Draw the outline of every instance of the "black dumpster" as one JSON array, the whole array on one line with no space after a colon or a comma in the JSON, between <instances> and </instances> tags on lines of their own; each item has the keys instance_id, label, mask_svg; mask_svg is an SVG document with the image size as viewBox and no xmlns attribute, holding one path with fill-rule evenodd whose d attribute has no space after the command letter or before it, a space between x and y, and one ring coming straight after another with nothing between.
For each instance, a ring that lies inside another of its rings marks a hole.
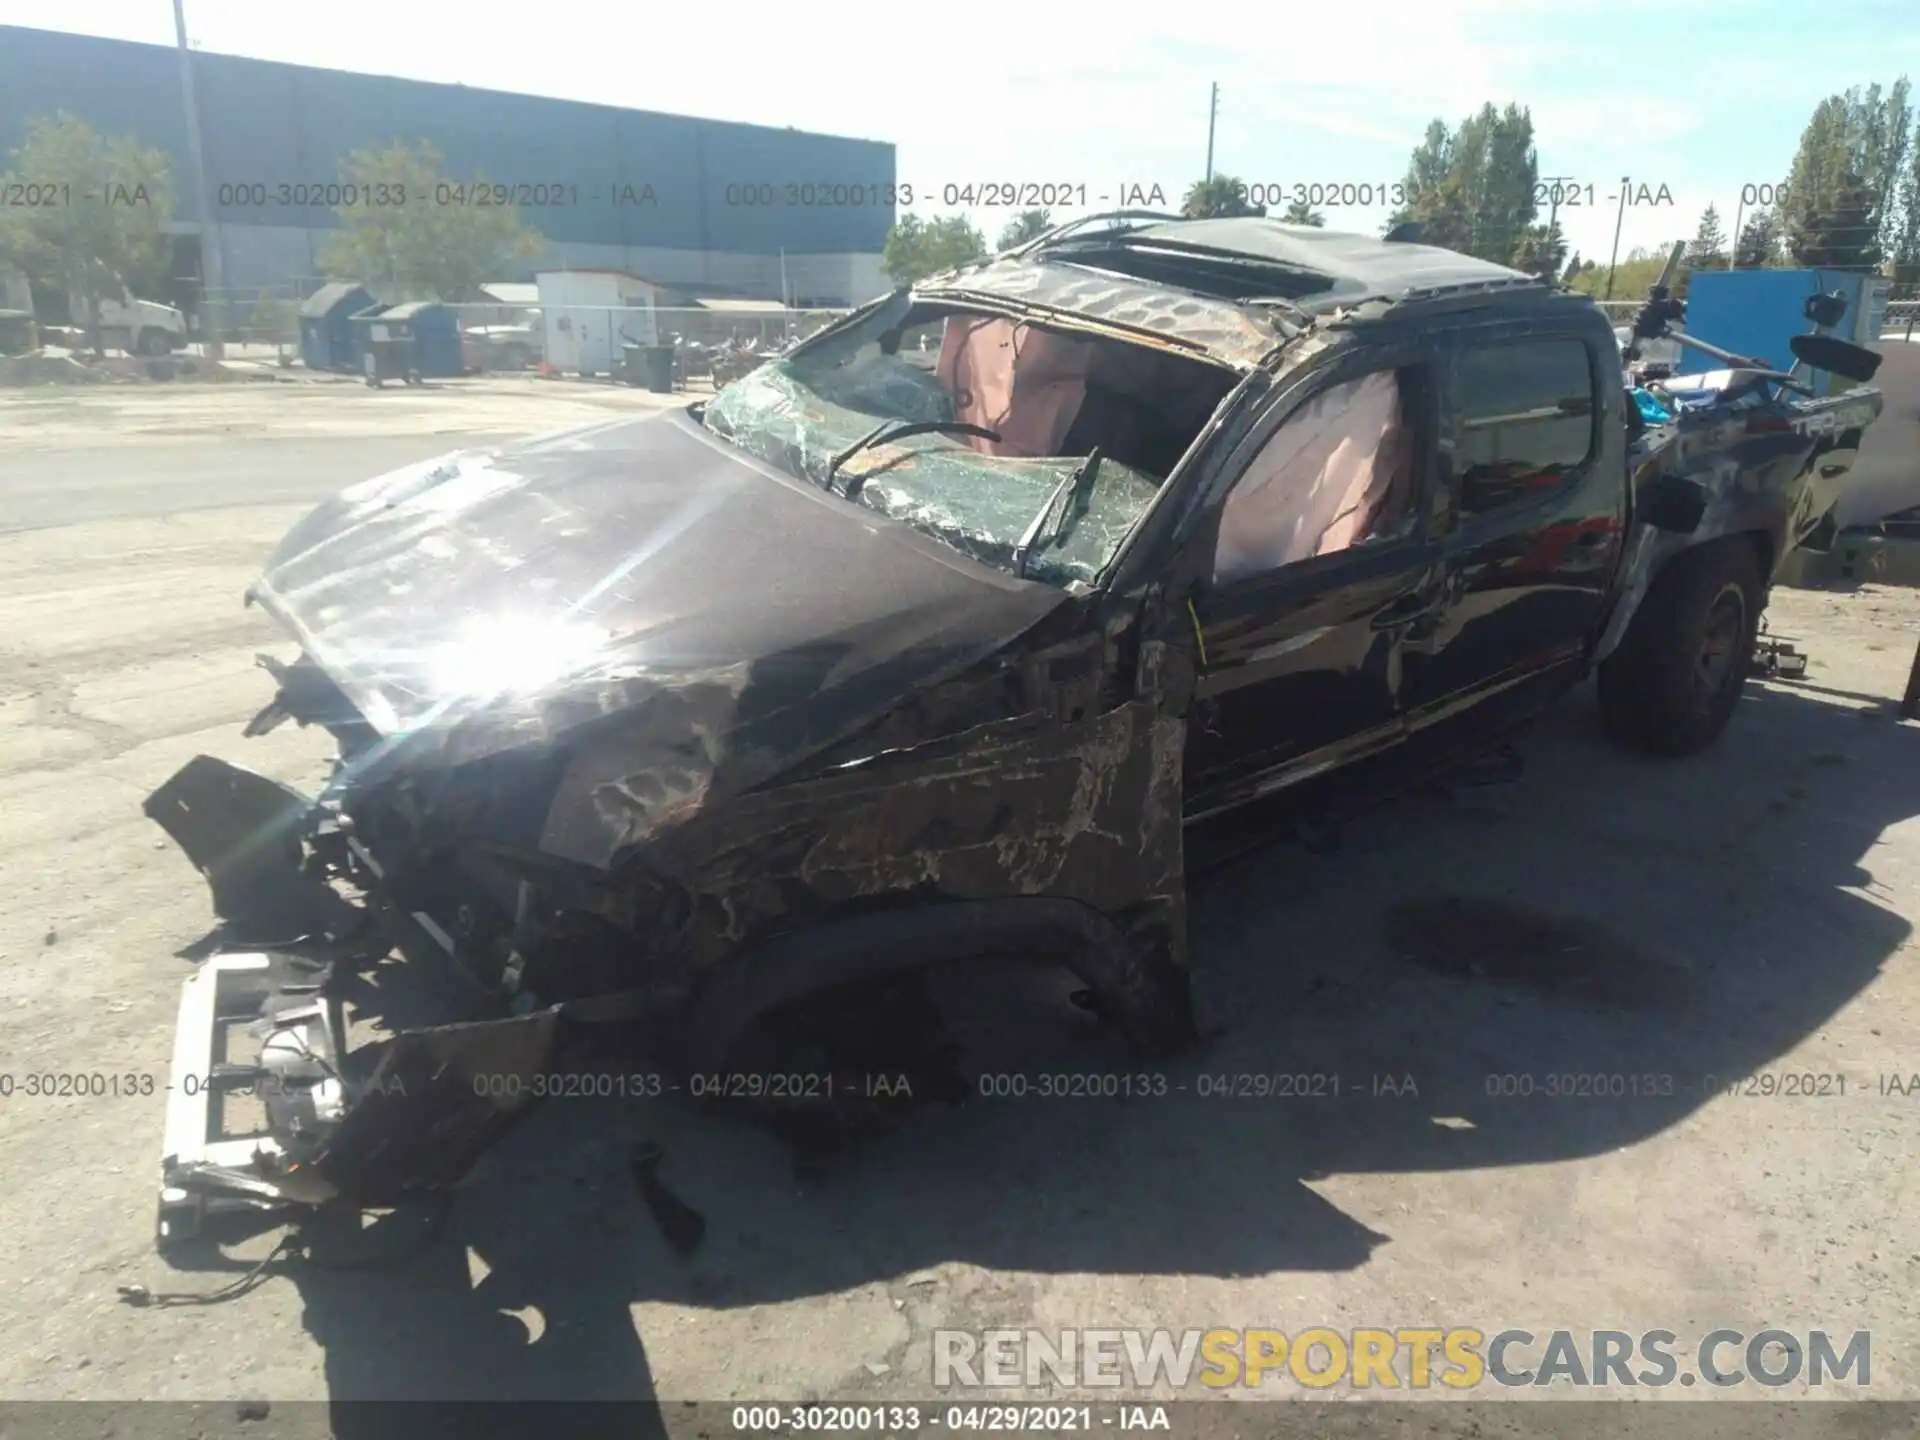
<instances>
[{"instance_id":1,"label":"black dumpster","mask_svg":"<svg viewBox=\"0 0 1920 1440\"><path fill-rule=\"evenodd\" d=\"M422 383L418 362L416 340L409 318L392 318L387 312L390 307L380 307L353 317L360 334L362 370L370 387L379 388L388 380L397 380L413 386Z\"/></svg>"},{"instance_id":2,"label":"black dumpster","mask_svg":"<svg viewBox=\"0 0 1920 1440\"><path fill-rule=\"evenodd\" d=\"M649 392L665 394L672 392L675 351L675 347L669 343L640 347L643 372Z\"/></svg>"},{"instance_id":3,"label":"black dumpster","mask_svg":"<svg viewBox=\"0 0 1920 1440\"><path fill-rule=\"evenodd\" d=\"M649 348L637 341L625 340L620 344L620 361L614 377L618 383L638 387L646 382L645 352Z\"/></svg>"},{"instance_id":4,"label":"black dumpster","mask_svg":"<svg viewBox=\"0 0 1920 1440\"><path fill-rule=\"evenodd\" d=\"M38 347L39 341L35 317L31 312L19 310L0 310L0 355L15 356L27 354Z\"/></svg>"}]
</instances>

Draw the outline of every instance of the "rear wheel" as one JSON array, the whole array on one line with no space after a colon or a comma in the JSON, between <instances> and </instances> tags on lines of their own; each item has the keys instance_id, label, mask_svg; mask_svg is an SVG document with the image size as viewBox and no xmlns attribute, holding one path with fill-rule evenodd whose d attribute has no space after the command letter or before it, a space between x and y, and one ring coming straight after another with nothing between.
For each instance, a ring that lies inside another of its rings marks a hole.
<instances>
[{"instance_id":1,"label":"rear wheel","mask_svg":"<svg viewBox=\"0 0 1920 1440\"><path fill-rule=\"evenodd\" d=\"M172 349L172 339L166 331L154 329L143 329L138 333L135 343L136 353L143 356L155 357L169 355Z\"/></svg>"},{"instance_id":2,"label":"rear wheel","mask_svg":"<svg viewBox=\"0 0 1920 1440\"><path fill-rule=\"evenodd\" d=\"M1749 543L1734 538L1707 546L1678 559L1650 589L1618 650L1600 666L1598 691L1603 720L1610 737L1629 748L1653 755L1680 756L1696 753L1717 739L1730 719L1748 672L1764 596L1760 560Z\"/></svg>"}]
</instances>

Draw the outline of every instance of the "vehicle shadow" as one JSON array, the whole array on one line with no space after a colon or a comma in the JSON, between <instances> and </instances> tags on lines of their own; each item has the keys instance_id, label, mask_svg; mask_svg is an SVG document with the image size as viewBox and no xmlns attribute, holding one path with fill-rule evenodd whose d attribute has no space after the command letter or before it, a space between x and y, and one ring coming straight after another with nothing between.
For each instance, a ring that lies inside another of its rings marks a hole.
<instances>
[{"instance_id":1,"label":"vehicle shadow","mask_svg":"<svg viewBox=\"0 0 1920 1440\"><path fill-rule=\"evenodd\" d=\"M1197 1051L1163 1067L1130 1067L1049 975L961 986L960 1024L988 1095L925 1111L815 1180L796 1181L782 1146L755 1126L702 1114L683 1101L552 1103L507 1139L458 1193L445 1235L405 1269L295 1273L309 1330L325 1349L337 1434L350 1440L380 1423L347 1402L364 1398L651 1399L655 1372L720 1377L671 1308L765 1307L834 1293L905 1337L924 1324L929 1269L946 1266L946 1325L1024 1310L1034 1274L1237 1276L1355 1269L1392 1237L1357 1221L1303 1183L1325 1174L1509 1166L1590 1156L1648 1139L1791 1049L1868 986L1911 929L1876 893L1910 859L1882 837L1920 812L1920 726L1897 724L1889 702L1854 709L1787 684L1755 684L1722 745L1683 764L1638 761L1605 745L1585 691L1569 698L1525 745L1529 768L1516 784L1399 800L1346 825L1336 855L1278 845L1195 881L1192 949L1208 1038ZM636 1196L630 1149L642 1137L665 1147L665 1178L706 1217L706 1240L689 1258L675 1255ZM836 1394L880 1375L817 1327L786 1343L753 1326ZM743 1393L795 1398L777 1363L747 1350L726 1357L726 1377ZM1586 1095L1548 1097L1551 1076L1585 1076ZM903 1361L890 1385L925 1378Z\"/></svg>"}]
</instances>

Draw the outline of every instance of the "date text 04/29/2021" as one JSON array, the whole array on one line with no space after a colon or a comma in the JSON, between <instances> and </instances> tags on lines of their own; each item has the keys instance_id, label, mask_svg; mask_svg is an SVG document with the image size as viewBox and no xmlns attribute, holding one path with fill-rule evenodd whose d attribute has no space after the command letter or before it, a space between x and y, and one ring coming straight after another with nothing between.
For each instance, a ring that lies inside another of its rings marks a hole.
<instances>
[{"instance_id":1,"label":"date text 04/29/2021","mask_svg":"<svg viewBox=\"0 0 1920 1440\"><path fill-rule=\"evenodd\" d=\"M1153 1404L1048 1404L978 1403L947 1405L891 1404L810 1404L788 1405L769 1403L736 1405L730 1411L730 1430L739 1434L802 1433L898 1435L923 1431L939 1431L1061 1434L1103 1431L1171 1431L1166 1406Z\"/></svg>"}]
</instances>

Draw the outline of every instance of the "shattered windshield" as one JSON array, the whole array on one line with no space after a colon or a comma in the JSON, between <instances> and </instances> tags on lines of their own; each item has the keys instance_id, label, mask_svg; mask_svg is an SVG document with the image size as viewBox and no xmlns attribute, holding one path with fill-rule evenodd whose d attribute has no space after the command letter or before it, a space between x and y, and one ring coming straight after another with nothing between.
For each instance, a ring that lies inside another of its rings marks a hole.
<instances>
[{"instance_id":1,"label":"shattered windshield","mask_svg":"<svg viewBox=\"0 0 1920 1440\"><path fill-rule=\"evenodd\" d=\"M1054 584L1093 583L1233 381L1233 375L1153 348L1041 327L999 316L921 305L900 295L849 330L758 370L723 390L705 409L707 428L771 464L824 487L834 457L887 421L968 423L992 434L919 433L857 449L832 474L833 489L852 492L850 500L913 526L983 563L1012 570L1017 546L1056 490L1097 446L1103 455L1082 513L1054 543L1036 548L1027 560L1027 577Z\"/></svg>"}]
</instances>

